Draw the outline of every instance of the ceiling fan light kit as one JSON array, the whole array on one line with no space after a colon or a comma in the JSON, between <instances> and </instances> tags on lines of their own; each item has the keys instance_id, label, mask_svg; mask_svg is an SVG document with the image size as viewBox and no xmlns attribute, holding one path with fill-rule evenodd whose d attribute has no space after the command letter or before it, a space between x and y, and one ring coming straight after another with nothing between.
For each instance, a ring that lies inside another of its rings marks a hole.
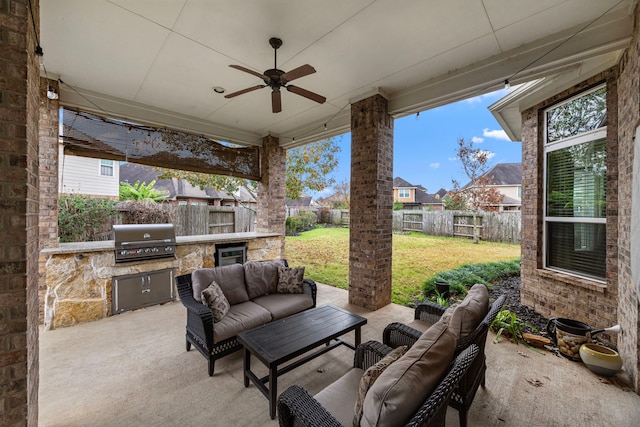
<instances>
[{"instance_id":1,"label":"ceiling fan light kit","mask_svg":"<svg viewBox=\"0 0 640 427\"><path fill-rule=\"evenodd\" d=\"M315 73L316 71L311 65L305 64L290 71L286 72L277 68L277 51L282 45L282 40L274 37L268 41L274 50L274 68L265 70L262 74L255 71L239 65L229 65L230 67L258 77L263 80L265 84L253 86L224 96L228 99L269 86L272 90L272 112L275 113L282 111L281 88L286 88L288 91L296 94L321 104L327 101L325 97L294 85L290 85L289 82L302 77Z\"/></svg>"}]
</instances>

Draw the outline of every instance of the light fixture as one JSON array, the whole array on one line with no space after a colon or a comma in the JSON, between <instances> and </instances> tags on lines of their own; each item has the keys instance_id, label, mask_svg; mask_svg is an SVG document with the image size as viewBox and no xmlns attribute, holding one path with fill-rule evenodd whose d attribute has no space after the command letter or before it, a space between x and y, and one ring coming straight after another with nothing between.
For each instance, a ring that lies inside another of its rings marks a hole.
<instances>
[{"instance_id":1,"label":"light fixture","mask_svg":"<svg viewBox=\"0 0 640 427\"><path fill-rule=\"evenodd\" d=\"M504 82L504 89L508 90L509 88L510 90L510 84L508 79L507 78Z\"/></svg>"},{"instance_id":2,"label":"light fixture","mask_svg":"<svg viewBox=\"0 0 640 427\"><path fill-rule=\"evenodd\" d=\"M58 93L56 89L50 86L48 86L47 89L47 98L53 100L55 100L59 98L59 97Z\"/></svg>"},{"instance_id":3,"label":"light fixture","mask_svg":"<svg viewBox=\"0 0 640 427\"><path fill-rule=\"evenodd\" d=\"M222 94L226 92L226 89L222 87L218 86L216 86L212 88L215 93Z\"/></svg>"}]
</instances>

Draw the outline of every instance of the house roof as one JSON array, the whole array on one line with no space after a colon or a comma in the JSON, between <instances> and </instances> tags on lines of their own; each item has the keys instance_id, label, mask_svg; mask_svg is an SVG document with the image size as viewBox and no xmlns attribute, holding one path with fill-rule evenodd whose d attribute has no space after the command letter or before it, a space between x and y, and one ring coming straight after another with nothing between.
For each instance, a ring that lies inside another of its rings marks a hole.
<instances>
[{"instance_id":1,"label":"house roof","mask_svg":"<svg viewBox=\"0 0 640 427\"><path fill-rule=\"evenodd\" d=\"M440 188L435 194L439 196L441 198L445 197L448 192L448 191L443 188Z\"/></svg>"},{"instance_id":2,"label":"house roof","mask_svg":"<svg viewBox=\"0 0 640 427\"><path fill-rule=\"evenodd\" d=\"M152 167L128 162L120 164L120 181L133 184L137 181L148 184L155 179L154 189L167 194L167 200L174 200L188 198L192 198L218 200L238 200L247 203L254 203L255 199L246 188L241 187L235 196L224 191L217 191L209 187L202 189L198 186L191 185L187 180L174 178L170 179L157 179L161 172Z\"/></svg>"},{"instance_id":3,"label":"house roof","mask_svg":"<svg viewBox=\"0 0 640 427\"><path fill-rule=\"evenodd\" d=\"M379 93L389 101L389 114L396 118L499 89L508 78L512 85L567 71L585 73L600 65L606 66L626 48L633 29L632 13L637 0L517 0L507 1L469 0L454 2L413 1L399 8L397 2L362 0L324 0L319 2L243 0L241 8L238 2L174 1L77 1L49 0L40 2L40 38L49 79L62 79L59 104L146 124L152 124L243 145L261 145L264 135L278 136L281 147L288 148L350 131L350 104ZM274 65L274 52L267 40L275 35L284 41L277 54L277 67L287 72L309 63L317 72L295 80L295 85L326 97L322 105L286 90L282 95L282 112L273 115L269 87L228 99L212 89L221 86L227 94L264 83L259 74ZM251 73L228 67L233 64L247 68Z\"/></svg>"},{"instance_id":4,"label":"house roof","mask_svg":"<svg viewBox=\"0 0 640 427\"><path fill-rule=\"evenodd\" d=\"M304 195L298 199L294 199L288 198L286 200L286 207L300 208L305 207L305 208L310 207L315 207L319 205L312 197L307 195Z\"/></svg>"},{"instance_id":5,"label":"house roof","mask_svg":"<svg viewBox=\"0 0 640 427\"><path fill-rule=\"evenodd\" d=\"M507 206L520 206L521 204L521 200L515 199L511 197L505 195L503 199L500 203L500 205Z\"/></svg>"},{"instance_id":6,"label":"house roof","mask_svg":"<svg viewBox=\"0 0 640 427\"><path fill-rule=\"evenodd\" d=\"M504 185L508 186L513 185L521 185L522 179L522 163L501 163L496 165L485 174L487 176L492 177L491 185Z\"/></svg>"},{"instance_id":7,"label":"house roof","mask_svg":"<svg viewBox=\"0 0 640 427\"><path fill-rule=\"evenodd\" d=\"M393 180L393 188L415 188L416 186L410 183L402 178L396 176Z\"/></svg>"}]
</instances>

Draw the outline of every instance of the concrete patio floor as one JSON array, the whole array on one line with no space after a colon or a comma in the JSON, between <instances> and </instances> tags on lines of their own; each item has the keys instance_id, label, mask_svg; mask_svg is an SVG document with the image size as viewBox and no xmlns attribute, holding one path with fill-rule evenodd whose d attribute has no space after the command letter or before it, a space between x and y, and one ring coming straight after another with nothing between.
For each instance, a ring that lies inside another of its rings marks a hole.
<instances>
[{"instance_id":1,"label":"concrete patio floor","mask_svg":"<svg viewBox=\"0 0 640 427\"><path fill-rule=\"evenodd\" d=\"M178 301L109 317L103 320L52 331L40 330L39 426L277 426L278 422L269 418L267 399L253 386L243 388L242 353L238 352L217 362L214 378L208 377L205 359L195 350L186 353L184 340L185 308ZM490 332L487 345L487 388L478 391L469 414L469 426L640 426L640 397L626 386L623 371L612 379L603 379L590 372L584 365L548 353L542 355L503 340L497 345L492 342L494 335ZM351 367L353 351L340 347L286 374L279 379L279 393L292 383L301 385L314 394L345 373ZM409 321L412 317L412 309L392 304L373 313L348 304L347 291L319 284L318 305L331 304L365 316L368 320L362 331L363 340L380 339L384 325L394 321ZM458 426L458 413L449 407L447 418L447 426ZM353 340L353 332L346 339ZM253 367L261 365L254 360Z\"/></svg>"}]
</instances>

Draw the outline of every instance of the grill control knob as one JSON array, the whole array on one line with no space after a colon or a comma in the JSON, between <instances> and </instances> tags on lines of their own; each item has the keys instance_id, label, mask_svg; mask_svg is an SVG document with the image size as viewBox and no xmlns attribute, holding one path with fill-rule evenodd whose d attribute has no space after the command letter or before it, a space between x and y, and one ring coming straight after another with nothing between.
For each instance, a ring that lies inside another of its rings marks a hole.
<instances>
[{"instance_id":1,"label":"grill control knob","mask_svg":"<svg viewBox=\"0 0 640 427\"><path fill-rule=\"evenodd\" d=\"M171 252L173 251L173 247L169 246L168 246L166 247L165 248L165 252Z\"/></svg>"},{"instance_id":2,"label":"grill control knob","mask_svg":"<svg viewBox=\"0 0 640 427\"><path fill-rule=\"evenodd\" d=\"M150 249L149 248L145 248L144 251L145 253L149 253L150 251Z\"/></svg>"},{"instance_id":3,"label":"grill control knob","mask_svg":"<svg viewBox=\"0 0 640 427\"><path fill-rule=\"evenodd\" d=\"M155 253L159 252L159 249L156 247L154 247L150 250Z\"/></svg>"}]
</instances>

